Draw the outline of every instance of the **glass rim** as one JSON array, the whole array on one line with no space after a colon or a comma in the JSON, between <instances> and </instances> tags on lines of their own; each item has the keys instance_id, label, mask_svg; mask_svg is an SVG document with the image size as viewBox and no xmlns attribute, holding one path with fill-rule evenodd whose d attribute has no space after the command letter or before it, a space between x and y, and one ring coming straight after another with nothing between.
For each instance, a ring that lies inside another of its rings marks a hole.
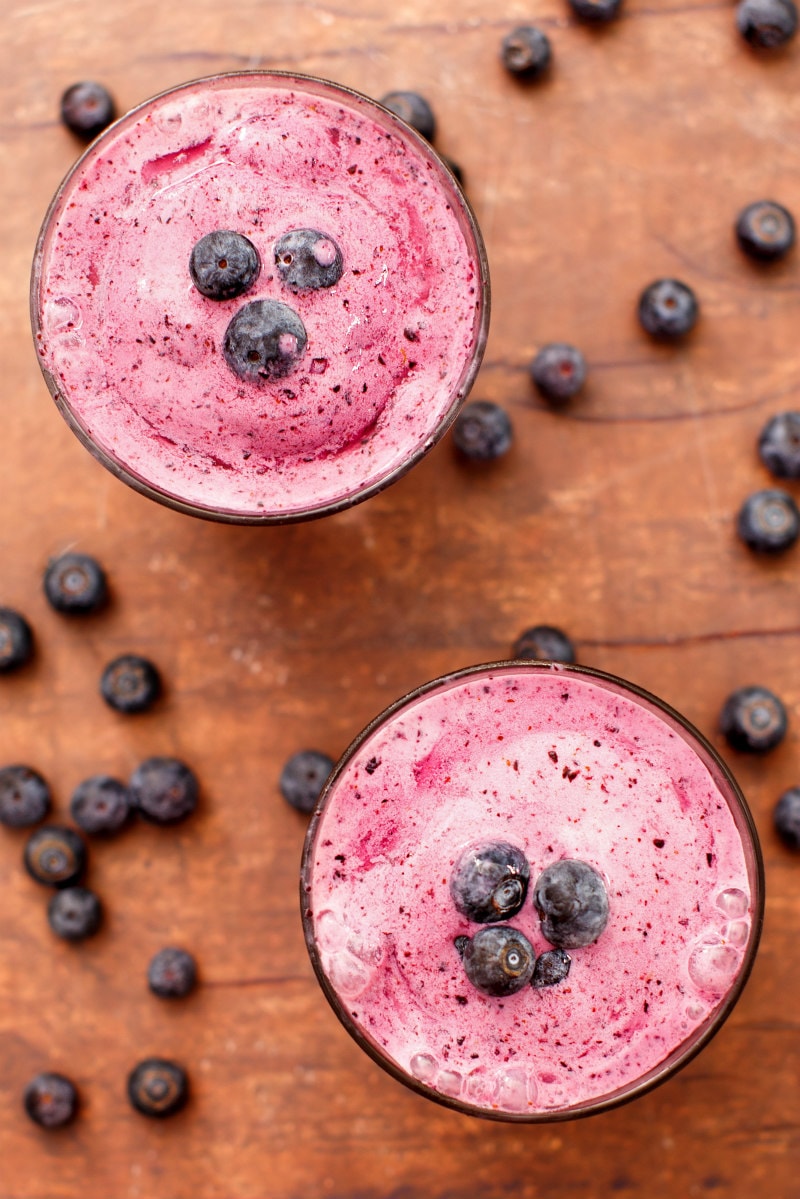
<instances>
[{"instance_id":1,"label":"glass rim","mask_svg":"<svg viewBox=\"0 0 800 1199\"><path fill-rule=\"evenodd\" d=\"M592 1116L623 1106L667 1081L697 1056L722 1027L738 1001L754 966L764 921L765 879L763 856L755 823L746 799L731 770L709 739L675 708L646 689L609 672L582 665L538 660L508 659L456 669L416 687L378 713L348 745L328 777L313 810L304 841L300 873L300 906L305 943L317 980L336 1017L356 1042L382 1069L415 1093L462 1114L501 1122L525 1124L562 1122ZM752 924L739 971L731 986L690 1044L678 1043L664 1060L634 1083L574 1107L517 1112L484 1107L441 1093L410 1074L381 1052L354 1021L326 975L317 947L308 895L318 830L331 792L353 758L370 736L399 711L431 693L470 678L511 673L520 669L543 673L564 673L594 679L609 690L629 695L667 718L690 745L702 751L700 755L726 800L742 841L752 850L752 869L748 854L744 854L751 885Z\"/></svg>"},{"instance_id":2,"label":"glass rim","mask_svg":"<svg viewBox=\"0 0 800 1199\"><path fill-rule=\"evenodd\" d=\"M54 403L74 434L95 459L119 480L146 497L181 513L219 523L255 526L287 525L336 514L375 496L400 479L434 448L452 425L473 386L485 353L491 310L491 287L487 251L473 207L445 159L425 137L378 101L352 87L321 76L287 70L247 69L219 72L189 80L158 92L123 113L90 142L62 178L49 204L38 233L31 269L29 301L31 325L37 360ZM45 245L49 229L68 184L105 142L123 126L136 120L145 110L167 98L201 86L247 79L259 81L275 80L289 87L292 82L311 91L332 92L349 97L351 103L378 110L382 122L388 119L419 152L433 162L447 186L452 208L464 236L472 241L471 250L479 273L476 285L480 314L474 324L475 344L453 390L452 400L437 424L411 454L382 477L343 496L312 507L303 507L293 511L258 513L219 509L175 496L147 480L143 475L118 461L107 449L98 444L71 406L54 377L41 360L37 342L42 331L39 315L39 301Z\"/></svg>"}]
</instances>

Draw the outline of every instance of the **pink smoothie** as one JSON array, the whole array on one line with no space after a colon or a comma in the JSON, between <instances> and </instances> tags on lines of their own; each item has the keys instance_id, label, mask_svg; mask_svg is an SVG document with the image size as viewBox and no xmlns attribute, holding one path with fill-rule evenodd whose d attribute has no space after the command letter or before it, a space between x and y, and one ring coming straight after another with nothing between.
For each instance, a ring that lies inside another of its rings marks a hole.
<instances>
[{"instance_id":1,"label":"pink smoothie","mask_svg":"<svg viewBox=\"0 0 800 1199\"><path fill-rule=\"evenodd\" d=\"M346 757L309 832L304 873L307 934L321 981L345 1022L392 1071L416 1080L435 1097L458 1101L474 1112L519 1118L590 1110L620 1092L629 1091L681 1051L704 1039L727 996L738 992L748 972L760 928L759 856L751 823L720 763L684 727L643 695L620 693L622 682L559 667L514 664L460 675L397 707ZM560 858L578 859L596 868L606 882L610 908L608 925L594 945L569 951L572 962L567 980L555 986L495 999L477 991L467 979L453 940L480 929L457 911L448 886L452 869L464 847L496 838L523 849L532 869L528 897L520 913L506 922L525 933L538 954L548 949L531 898L538 873Z\"/></svg>"},{"instance_id":2,"label":"pink smoothie","mask_svg":"<svg viewBox=\"0 0 800 1199\"><path fill-rule=\"evenodd\" d=\"M64 182L45 223L34 266L33 319L40 361L56 399L83 440L118 474L161 499L224 518L259 521L318 514L378 490L427 451L453 418L477 371L488 322L488 281L480 236L455 180L423 140L370 100L331 84L300 77L258 73L216 77L177 88L132 111L93 145ZM225 363L221 345L231 317L248 301L263 299L285 302L301 317L309 340L299 364L283 379L245 383ZM227 228L250 238L261 258L261 274L248 294L226 301L209 300L194 287L188 267L192 248L206 233ZM343 253L344 273L333 287L293 293L275 272L274 243L288 231L311 228L333 238Z\"/></svg>"}]
</instances>

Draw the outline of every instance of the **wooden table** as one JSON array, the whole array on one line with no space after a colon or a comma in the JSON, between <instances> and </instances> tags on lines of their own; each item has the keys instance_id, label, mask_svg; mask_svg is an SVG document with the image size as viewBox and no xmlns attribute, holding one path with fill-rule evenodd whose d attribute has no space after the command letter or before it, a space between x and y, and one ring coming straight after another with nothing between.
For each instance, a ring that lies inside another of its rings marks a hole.
<instances>
[{"instance_id":1,"label":"wooden table","mask_svg":"<svg viewBox=\"0 0 800 1199\"><path fill-rule=\"evenodd\" d=\"M743 204L768 195L800 211L800 42L785 55L755 56L736 36L730 2L627 0L625 20L602 32L576 26L561 0L498 7L487 0L323 3L104 3L7 0L0 51L2 480L0 600L29 614L39 645L35 664L0 686L0 762L27 761L51 780L60 817L79 780L101 770L123 777L154 752L185 757L203 779L202 811L174 834L140 826L92 851L91 877L108 908L106 929L79 950L50 936L42 893L18 865L24 836L0 829L0 1199L216 1199L552 1197L796 1196L800 860L779 845L770 825L775 798L798 779L798 551L761 561L736 540L733 517L745 495L771 482L756 456L756 438L768 415L797 405L800 255L768 272L742 258L731 225ZM782 695L791 716L788 740L762 761L725 751L748 796L762 835L769 889L761 954L740 1004L712 1046L667 1085L615 1113L565 1125L514 1127L465 1118L420 1099L383 1074L347 1037L320 994L303 946L295 890L305 821L279 798L275 780L288 753L311 744L336 755L375 713L418 683L453 668L506 656L521 629L545 621L571 632L582 662L624 675L674 704L719 744L717 712L733 687L759 681ZM515 448L490 467L464 466L447 440L385 495L326 521L263 531L206 524L156 506L113 479L79 445L53 407L32 352L27 313L28 268L40 219L78 148L56 119L59 93L77 78L100 77L126 107L189 77L244 67L292 68L328 76L378 97L390 87L414 87L431 97L440 121L439 147L462 164L492 262L494 313L487 354L473 396L502 402L514 420ZM39 581L48 556L73 546L99 556L110 574L114 603L96 619L69 622L47 609ZM654 347L638 329L634 306L640 289L658 275L678 275L698 290L703 319L685 347ZM153 1126L128 1110L123 1085L131 1064L151 1052L187 1062L195 1097L175 1121ZM152 655L169 683L166 698L153 713L132 720L109 712L96 692L103 663L127 649ZM525 369L537 346L553 338L577 342L591 364L586 395L558 414L534 396ZM19 1107L24 1082L40 1068L61 1069L79 1082L85 1110L73 1129L51 1136L31 1126ZM525 89L506 76L496 59L500 37L528 17L551 33L556 63L549 82ZM143 975L151 953L170 942L196 950L204 983L190 1001L170 1006L148 995Z\"/></svg>"}]
</instances>

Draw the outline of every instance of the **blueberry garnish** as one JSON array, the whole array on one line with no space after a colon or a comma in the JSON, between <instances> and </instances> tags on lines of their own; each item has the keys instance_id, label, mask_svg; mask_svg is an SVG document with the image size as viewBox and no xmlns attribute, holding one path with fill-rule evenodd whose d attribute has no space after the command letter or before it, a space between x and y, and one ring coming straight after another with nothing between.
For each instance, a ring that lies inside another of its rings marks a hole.
<instances>
[{"instance_id":1,"label":"blueberry garnish","mask_svg":"<svg viewBox=\"0 0 800 1199\"><path fill-rule=\"evenodd\" d=\"M535 964L534 950L527 938L515 928L504 924L479 930L463 947L461 957L467 977L475 988L488 995L496 997L511 995L522 989L531 981Z\"/></svg>"},{"instance_id":2,"label":"blueberry garnish","mask_svg":"<svg viewBox=\"0 0 800 1199\"><path fill-rule=\"evenodd\" d=\"M720 729L731 747L744 752L761 753L770 750L782 741L787 729L787 719L785 707L779 698L765 687L755 685L743 687L733 692L725 702L720 715Z\"/></svg>"},{"instance_id":3,"label":"blueberry garnish","mask_svg":"<svg viewBox=\"0 0 800 1199\"><path fill-rule=\"evenodd\" d=\"M753 550L763 553L778 553L792 547L800 534L800 512L791 495L779 489L764 489L749 496L744 502L737 515L737 531L742 540Z\"/></svg>"},{"instance_id":4,"label":"blueberry garnish","mask_svg":"<svg viewBox=\"0 0 800 1199\"><path fill-rule=\"evenodd\" d=\"M117 779L105 775L91 776L80 783L73 793L70 803L70 814L77 825L85 832L92 835L117 833L127 823L131 813L131 801L127 787Z\"/></svg>"},{"instance_id":5,"label":"blueberry garnish","mask_svg":"<svg viewBox=\"0 0 800 1199\"><path fill-rule=\"evenodd\" d=\"M773 475L782 478L800 478L800 412L788 411L774 416L766 423L759 437L758 450L762 462Z\"/></svg>"},{"instance_id":6,"label":"blueberry garnish","mask_svg":"<svg viewBox=\"0 0 800 1199\"><path fill-rule=\"evenodd\" d=\"M192 279L198 290L206 297L218 301L228 300L240 296L250 289L258 277L261 265L258 251L251 241L243 235L231 230L215 230L202 237L192 249L189 266Z\"/></svg>"},{"instance_id":7,"label":"blueberry garnish","mask_svg":"<svg viewBox=\"0 0 800 1199\"><path fill-rule=\"evenodd\" d=\"M495 403L488 401L475 401L466 405L459 414L453 427L453 441L456 448L463 456L473 461L489 461L504 455L511 447L513 436L511 422L505 410Z\"/></svg>"},{"instance_id":8,"label":"blueberry garnish","mask_svg":"<svg viewBox=\"0 0 800 1199\"><path fill-rule=\"evenodd\" d=\"M615 18L618 14L623 0L570 0L571 7L576 15L583 20L593 22L606 22Z\"/></svg>"},{"instance_id":9,"label":"blueberry garnish","mask_svg":"<svg viewBox=\"0 0 800 1199\"><path fill-rule=\"evenodd\" d=\"M763 261L773 261L782 257L791 249L795 241L795 222L790 212L783 206L773 201L763 200L748 205L740 214L737 220L735 230L740 247L753 258Z\"/></svg>"},{"instance_id":10,"label":"blueberry garnish","mask_svg":"<svg viewBox=\"0 0 800 1199\"><path fill-rule=\"evenodd\" d=\"M29 1082L24 1091L23 1102L25 1110L30 1119L42 1128L50 1130L63 1127L74 1119L78 1108L78 1095L76 1087L68 1078L57 1073L47 1072L38 1075Z\"/></svg>"},{"instance_id":11,"label":"blueberry garnish","mask_svg":"<svg viewBox=\"0 0 800 1199\"><path fill-rule=\"evenodd\" d=\"M26 844L23 857L24 863L31 877L41 884L56 887L68 887L80 878L86 866L86 850L82 837L72 829L49 824L32 833Z\"/></svg>"},{"instance_id":12,"label":"blueberry garnish","mask_svg":"<svg viewBox=\"0 0 800 1199\"><path fill-rule=\"evenodd\" d=\"M61 120L76 135L87 140L94 138L115 119L115 106L113 98L104 86L94 81L81 81L70 86L62 95L60 105Z\"/></svg>"},{"instance_id":13,"label":"blueberry garnish","mask_svg":"<svg viewBox=\"0 0 800 1199\"><path fill-rule=\"evenodd\" d=\"M77 942L94 935L99 929L102 922L102 908L99 899L95 893L85 887L69 887L56 893L51 900L48 909L48 920L52 931L63 939Z\"/></svg>"},{"instance_id":14,"label":"blueberry garnish","mask_svg":"<svg viewBox=\"0 0 800 1199\"><path fill-rule=\"evenodd\" d=\"M328 755L316 750L302 750L291 756L283 766L279 781L279 788L283 798L292 806L303 813L309 813L313 810L324 785L334 766L334 762Z\"/></svg>"},{"instance_id":15,"label":"blueberry garnish","mask_svg":"<svg viewBox=\"0 0 800 1199\"><path fill-rule=\"evenodd\" d=\"M531 81L539 78L544 74L551 62L551 45L546 33L534 26L521 26L516 28L503 39L501 46L501 61L508 71L517 76Z\"/></svg>"},{"instance_id":16,"label":"blueberry garnish","mask_svg":"<svg viewBox=\"0 0 800 1199\"><path fill-rule=\"evenodd\" d=\"M97 561L88 555L77 553L67 553L49 563L44 575L43 581L46 598L54 609L67 614L89 614L99 609L107 600L107 585L104 571Z\"/></svg>"},{"instance_id":17,"label":"blueberry garnish","mask_svg":"<svg viewBox=\"0 0 800 1199\"><path fill-rule=\"evenodd\" d=\"M576 662L576 653L574 645L568 636L561 630L553 626L541 625L526 629L514 644L512 655L514 659L551 661L571 664Z\"/></svg>"},{"instance_id":18,"label":"blueberry garnish","mask_svg":"<svg viewBox=\"0 0 800 1199\"><path fill-rule=\"evenodd\" d=\"M307 335L303 324L298 315L286 304L272 300L258 300L246 304L230 321L224 337L223 350L226 361L233 372L244 380L255 382L283 378L295 368L306 347Z\"/></svg>"},{"instance_id":19,"label":"blueberry garnish","mask_svg":"<svg viewBox=\"0 0 800 1199\"><path fill-rule=\"evenodd\" d=\"M127 1087L127 1091L130 1102L137 1111L146 1116L157 1118L165 1118L177 1112L184 1107L188 1097L188 1081L185 1071L176 1063L165 1059L151 1058L140 1062L129 1075Z\"/></svg>"},{"instance_id":20,"label":"blueberry garnish","mask_svg":"<svg viewBox=\"0 0 800 1199\"><path fill-rule=\"evenodd\" d=\"M794 787L789 789L781 795L773 811L774 826L780 838L787 847L794 849L800 849L800 787Z\"/></svg>"},{"instance_id":21,"label":"blueberry garnish","mask_svg":"<svg viewBox=\"0 0 800 1199\"><path fill-rule=\"evenodd\" d=\"M416 130L429 141L433 140L436 129L435 116L429 103L419 94L408 91L394 91L383 96L380 103Z\"/></svg>"},{"instance_id":22,"label":"blueberry garnish","mask_svg":"<svg viewBox=\"0 0 800 1199\"><path fill-rule=\"evenodd\" d=\"M553 945L566 949L582 947L594 943L605 929L609 914L609 902L605 885L600 875L592 866L580 860L564 859L552 864L541 873L534 888L533 902L539 914L543 936Z\"/></svg>"},{"instance_id":23,"label":"blueberry garnish","mask_svg":"<svg viewBox=\"0 0 800 1199\"><path fill-rule=\"evenodd\" d=\"M126 654L115 659L108 664L103 671L100 682L100 691L103 698L109 706L122 713L131 714L143 712L150 708L158 698L161 692L161 680L157 669L152 662L138 655Z\"/></svg>"},{"instance_id":24,"label":"blueberry garnish","mask_svg":"<svg viewBox=\"0 0 800 1199\"><path fill-rule=\"evenodd\" d=\"M653 282L642 293L639 300L638 311L640 323L647 333L658 339L669 340L681 337L689 333L697 321L699 310L696 296L690 287L675 279L665 278Z\"/></svg>"},{"instance_id":25,"label":"blueberry garnish","mask_svg":"<svg viewBox=\"0 0 800 1199\"><path fill-rule=\"evenodd\" d=\"M537 960L531 981L532 986L538 989L553 986L565 980L569 973L571 965L571 958L561 947L542 953Z\"/></svg>"},{"instance_id":26,"label":"blueberry garnish","mask_svg":"<svg viewBox=\"0 0 800 1199\"><path fill-rule=\"evenodd\" d=\"M20 668L30 660L33 650L33 635L29 624L21 614L13 609L0 607L0 673L9 673Z\"/></svg>"},{"instance_id":27,"label":"blueberry garnish","mask_svg":"<svg viewBox=\"0 0 800 1199\"><path fill-rule=\"evenodd\" d=\"M182 998L189 994L196 985L197 972L195 959L189 952L180 948L169 947L161 950L150 961L147 978L150 990L156 995L162 998Z\"/></svg>"},{"instance_id":28,"label":"blueberry garnish","mask_svg":"<svg viewBox=\"0 0 800 1199\"><path fill-rule=\"evenodd\" d=\"M343 257L340 248L332 237L316 230L303 228L287 232L274 245L275 265L282 282L293 290L317 290L335 285L341 277L343 270Z\"/></svg>"},{"instance_id":29,"label":"blueberry garnish","mask_svg":"<svg viewBox=\"0 0 800 1199\"><path fill-rule=\"evenodd\" d=\"M737 10L736 20L739 31L744 39L751 45L758 48L773 49L785 45L796 33L798 22L797 6L792 0L742 0Z\"/></svg>"},{"instance_id":30,"label":"blueberry garnish","mask_svg":"<svg viewBox=\"0 0 800 1199\"><path fill-rule=\"evenodd\" d=\"M529 369L532 380L543 397L554 403L563 403L576 395L584 385L586 374L586 362L580 350L568 343L550 343L541 348L531 363Z\"/></svg>"},{"instance_id":31,"label":"blueberry garnish","mask_svg":"<svg viewBox=\"0 0 800 1199\"><path fill-rule=\"evenodd\" d=\"M129 787L132 804L144 818L154 823L164 825L176 823L188 817L195 809L198 801L199 787L197 779L191 769L179 760L166 757L153 757L140 764L131 777Z\"/></svg>"},{"instance_id":32,"label":"blueberry garnish","mask_svg":"<svg viewBox=\"0 0 800 1199\"><path fill-rule=\"evenodd\" d=\"M528 861L520 849L504 841L494 841L468 847L456 861L450 880L450 891L457 909L469 919L478 923L492 923L509 918L520 910L526 897L530 873Z\"/></svg>"},{"instance_id":33,"label":"blueberry garnish","mask_svg":"<svg viewBox=\"0 0 800 1199\"><path fill-rule=\"evenodd\" d=\"M49 787L45 780L38 772L24 765L10 765L0 769L0 824L14 828L23 828L32 826L40 822L48 814L51 804L51 795Z\"/></svg>"}]
</instances>

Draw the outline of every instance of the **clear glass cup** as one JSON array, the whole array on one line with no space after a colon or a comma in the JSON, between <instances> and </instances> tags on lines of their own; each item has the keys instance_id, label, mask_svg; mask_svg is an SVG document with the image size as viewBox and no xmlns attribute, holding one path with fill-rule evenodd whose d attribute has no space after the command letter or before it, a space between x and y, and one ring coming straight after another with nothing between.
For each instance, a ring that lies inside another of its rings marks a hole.
<instances>
[{"instance_id":1,"label":"clear glass cup","mask_svg":"<svg viewBox=\"0 0 800 1199\"><path fill-rule=\"evenodd\" d=\"M302 520L337 512L383 490L423 457L447 431L472 385L485 348L489 316L489 276L485 250L472 210L454 176L426 140L373 100L333 82L282 72L242 72L213 76L170 89L130 111L96 139L65 177L45 217L34 257L31 291L32 324L40 365L57 406L81 441L114 475L147 496L189 514L233 523L266 524ZM283 344L259 379L237 375L224 358L229 322L245 305L266 299L290 307L308 335L304 351L293 358ZM189 273L192 245L214 229L230 229L251 239L261 259L260 273L248 293L218 302L199 293ZM320 232L342 252L342 275L334 284L313 289L287 282L275 252L280 237L299 228Z\"/></svg>"},{"instance_id":2,"label":"clear glass cup","mask_svg":"<svg viewBox=\"0 0 800 1199\"><path fill-rule=\"evenodd\" d=\"M688 1063L714 1037L738 999L755 959L763 918L764 866L752 816L734 777L707 739L667 704L632 683L586 667L517 661L468 668L421 686L377 716L349 747L327 781L307 833L301 871L301 909L308 951L323 992L346 1030L381 1067L417 1093L463 1113L511 1122L559 1121L609 1110L648 1091ZM530 890L520 912L506 921L529 937L537 956L549 949L531 898L538 873L563 856L587 862L602 875L609 895L609 923L593 945L569 950L571 972L561 984L499 998L483 995L467 980L454 939L480 930L456 910L448 882L464 846L503 839L525 852L530 863Z\"/></svg>"}]
</instances>

